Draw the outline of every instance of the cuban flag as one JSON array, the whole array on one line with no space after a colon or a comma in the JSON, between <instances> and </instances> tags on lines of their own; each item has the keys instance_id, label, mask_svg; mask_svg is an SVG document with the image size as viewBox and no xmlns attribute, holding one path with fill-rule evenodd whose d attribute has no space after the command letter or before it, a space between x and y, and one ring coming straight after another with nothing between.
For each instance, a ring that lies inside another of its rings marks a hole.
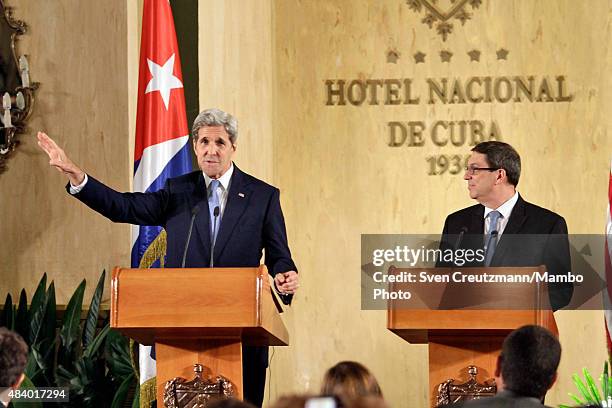
<instances>
[{"instance_id":1,"label":"cuban flag","mask_svg":"<svg viewBox=\"0 0 612 408\"><path fill-rule=\"evenodd\" d=\"M134 192L153 192L163 187L166 179L179 176L191 171L190 147L180 60L172 11L168 0L145 0L144 5L140 55L133 184ZM132 240L131 265L135 268L163 267L165 250L165 234L161 227L147 226L132 226ZM150 358L150 347L140 346L140 368L141 402L155 397L155 361Z\"/></svg>"}]
</instances>

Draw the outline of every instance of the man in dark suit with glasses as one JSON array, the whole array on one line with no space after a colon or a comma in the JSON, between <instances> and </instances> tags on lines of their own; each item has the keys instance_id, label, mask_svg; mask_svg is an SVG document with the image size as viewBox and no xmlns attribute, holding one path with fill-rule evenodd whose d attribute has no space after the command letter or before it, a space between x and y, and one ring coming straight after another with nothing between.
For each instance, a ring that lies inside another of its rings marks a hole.
<instances>
[{"instance_id":1,"label":"man in dark suit with glasses","mask_svg":"<svg viewBox=\"0 0 612 408\"><path fill-rule=\"evenodd\" d=\"M521 170L521 160L516 150L507 143L496 141L486 141L475 146L468 160L464 176L470 197L479 203L449 215L445 220L441 247L456 249L463 248L484 249L484 255L479 262L463 266L506 266L510 267L546 265L550 275L566 275L571 269L567 224L562 217L551 211L525 201L517 191ZM548 285L551 306L553 310L560 309L569 303L573 292L573 284L555 282ZM438 266L455 266L438 263Z\"/></svg>"}]
</instances>

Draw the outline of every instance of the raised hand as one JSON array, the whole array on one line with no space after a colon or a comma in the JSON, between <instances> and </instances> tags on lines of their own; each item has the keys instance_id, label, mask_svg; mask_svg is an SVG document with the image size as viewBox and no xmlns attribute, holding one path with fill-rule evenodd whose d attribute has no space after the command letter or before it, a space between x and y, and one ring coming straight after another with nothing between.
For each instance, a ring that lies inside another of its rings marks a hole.
<instances>
[{"instance_id":1,"label":"raised hand","mask_svg":"<svg viewBox=\"0 0 612 408\"><path fill-rule=\"evenodd\" d=\"M65 175L66 175L72 185L76 186L82 183L85 177L85 173L69 159L63 150L44 132L38 132L37 136L38 140L38 146L46 152L49 157L49 164Z\"/></svg>"}]
</instances>

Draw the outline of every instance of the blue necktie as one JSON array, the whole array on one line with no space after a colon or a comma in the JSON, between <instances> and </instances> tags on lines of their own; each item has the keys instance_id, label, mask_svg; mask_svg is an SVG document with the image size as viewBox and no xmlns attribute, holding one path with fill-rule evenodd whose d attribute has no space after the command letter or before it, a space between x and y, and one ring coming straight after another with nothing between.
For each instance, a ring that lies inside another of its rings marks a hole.
<instances>
[{"instance_id":1,"label":"blue necktie","mask_svg":"<svg viewBox=\"0 0 612 408\"><path fill-rule=\"evenodd\" d=\"M498 211L493 211L488 214L489 222L489 230L486 235L485 248L485 265L486 267L490 266L496 247L498 240L499 232L497 227L498 221L502 214Z\"/></svg>"},{"instance_id":2,"label":"blue necktie","mask_svg":"<svg viewBox=\"0 0 612 408\"><path fill-rule=\"evenodd\" d=\"M217 234L219 230L220 222L220 204L218 192L218 188L220 184L219 180L213 179L209 186L211 190L208 199L210 217L211 240L215 243ZM215 225L214 209L219 206L219 211Z\"/></svg>"}]
</instances>

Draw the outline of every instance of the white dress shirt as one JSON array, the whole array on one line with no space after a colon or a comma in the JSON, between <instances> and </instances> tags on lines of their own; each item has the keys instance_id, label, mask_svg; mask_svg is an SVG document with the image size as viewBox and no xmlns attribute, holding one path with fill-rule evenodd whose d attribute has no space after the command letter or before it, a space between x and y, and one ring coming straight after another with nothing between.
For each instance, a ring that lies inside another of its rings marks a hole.
<instances>
[{"instance_id":1,"label":"white dress shirt","mask_svg":"<svg viewBox=\"0 0 612 408\"><path fill-rule=\"evenodd\" d=\"M218 179L220 183L217 189L217 193L219 198L220 208L220 214L222 218L226 204L232 176L234 169L233 163L231 163L230 168ZM212 192L208 191L211 183L212 179L203 172L204 177L207 191L207 197L209 197Z\"/></svg>"},{"instance_id":2,"label":"white dress shirt","mask_svg":"<svg viewBox=\"0 0 612 408\"><path fill-rule=\"evenodd\" d=\"M517 191L513 196L496 209L492 209L485 206L484 217L485 235L496 229L495 227L497 227L498 237L502 235L505 228L507 224L513 209L517 202L519 196ZM498 219L497 226L491 226L490 225L490 218L488 217L489 213L495 210L499 212L502 216Z\"/></svg>"}]
</instances>

